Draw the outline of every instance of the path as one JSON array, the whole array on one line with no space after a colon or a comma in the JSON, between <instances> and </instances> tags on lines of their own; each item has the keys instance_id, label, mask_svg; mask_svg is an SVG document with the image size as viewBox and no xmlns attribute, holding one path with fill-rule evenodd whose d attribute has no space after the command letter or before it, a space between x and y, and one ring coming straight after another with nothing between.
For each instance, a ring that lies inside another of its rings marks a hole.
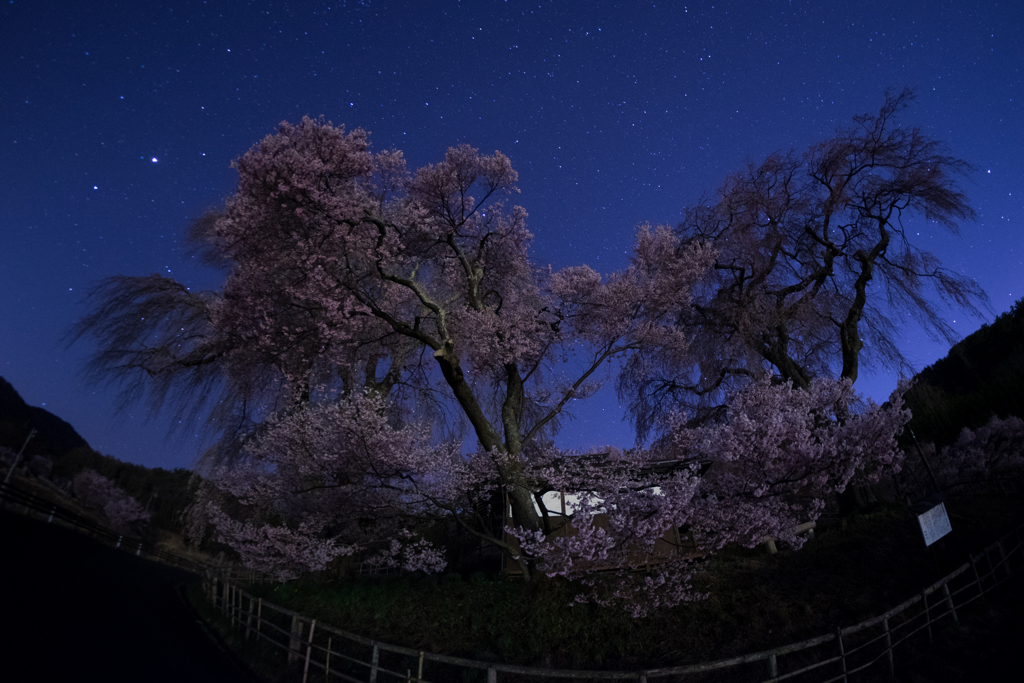
<instances>
[{"instance_id":1,"label":"path","mask_svg":"<svg viewBox=\"0 0 1024 683\"><path fill-rule=\"evenodd\" d=\"M127 682L254 683L258 680L207 636L176 588L195 576L104 546L72 530L0 510L0 617L5 635L0 637L0 679L13 683L24 681L101 680L105 683Z\"/></svg>"}]
</instances>

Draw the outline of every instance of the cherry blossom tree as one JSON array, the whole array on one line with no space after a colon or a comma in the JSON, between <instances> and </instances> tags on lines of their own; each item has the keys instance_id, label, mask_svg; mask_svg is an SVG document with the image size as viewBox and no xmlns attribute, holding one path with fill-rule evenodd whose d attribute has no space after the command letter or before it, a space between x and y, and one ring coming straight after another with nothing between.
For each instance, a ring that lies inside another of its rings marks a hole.
<instances>
[{"instance_id":1,"label":"cherry blossom tree","mask_svg":"<svg viewBox=\"0 0 1024 683\"><path fill-rule=\"evenodd\" d=\"M791 522L816 514L822 490L840 489L855 476L894 466L889 445L903 419L898 407L855 412L848 385L801 383L802 392L764 380L737 396L737 411L720 425L692 432L669 420L656 457L676 462L671 477L649 478L651 456L640 449L609 468L552 449L551 439L569 402L589 395L618 359L631 369L655 362L681 368L691 363L690 296L720 255L710 240L685 239L666 227L640 226L627 268L605 276L583 265L551 273L531 262L525 210L504 203L516 189L517 174L501 152L485 155L466 145L449 149L442 161L409 173L399 151L371 152L366 133L307 118L297 125L285 124L238 159L239 187L222 209L199 220L192 231L199 255L226 270L220 291L197 293L164 276L111 278L97 288L92 311L74 331L98 341L93 376L123 382L126 400L147 392L156 407L166 401L198 405L217 388L213 426L223 437L202 466L208 482L195 509L197 530L208 523L249 562L285 576L322 568L335 556L361 552L414 569L437 570L444 558L422 533L424 524L444 519L517 558L525 580L542 572L581 579L607 566L621 569L672 526L688 525L710 549L772 533L784 538ZM611 511L612 531L596 528L589 502L573 516L573 535L549 540L554 530L541 497L549 490L589 491ZM673 564L646 583L667 604L687 597L684 566ZM496 499L509 501L512 528L493 528L483 510ZM463 449L457 437L460 422L470 429L476 448Z\"/></svg>"},{"instance_id":2,"label":"cherry blossom tree","mask_svg":"<svg viewBox=\"0 0 1024 683\"><path fill-rule=\"evenodd\" d=\"M940 476L949 486L958 483L981 481L1024 474L1024 420L1014 416L1003 418L994 415L987 424L975 430L964 428L955 443L942 449L938 459Z\"/></svg>"},{"instance_id":3,"label":"cherry blossom tree","mask_svg":"<svg viewBox=\"0 0 1024 683\"><path fill-rule=\"evenodd\" d=\"M685 332L670 327L686 292L711 262L712 251L700 245L682 246L667 228L640 228L632 263L625 271L605 277L584 266L550 274L531 263L525 210L503 203L516 189L517 174L503 154L484 155L466 145L450 149L442 161L409 174L400 151L370 152L366 134L306 118L297 126L285 124L238 160L239 185L223 210L200 220L195 230L204 258L227 265L227 279L220 293L194 293L166 277L112 278L99 287L96 306L75 332L95 337L101 345L92 367L97 376L126 381L130 396L148 390L157 403L168 397L187 402L216 381L226 389L216 416L227 437L219 458L246 457L243 438L264 428L263 418L370 390L387 397L393 416L432 407L469 425L482 452L494 454L499 482L509 498L516 524L534 532L543 527L522 469L527 450L550 435L569 400L586 397L607 361L656 345L675 357L685 351ZM575 363L559 364L569 354Z\"/></svg>"},{"instance_id":4,"label":"cherry blossom tree","mask_svg":"<svg viewBox=\"0 0 1024 683\"><path fill-rule=\"evenodd\" d=\"M149 523L150 514L134 499L112 481L92 470L86 469L77 474L72 481L72 489L75 495L84 505L101 510L115 530L125 532Z\"/></svg>"},{"instance_id":5,"label":"cherry blossom tree","mask_svg":"<svg viewBox=\"0 0 1024 683\"><path fill-rule=\"evenodd\" d=\"M721 397L766 370L805 389L813 377L842 377L856 382L863 358L903 372L911 368L895 342L901 320L915 320L938 339L956 340L937 302L977 313L987 299L975 281L943 267L935 256L922 248L915 232L921 224L957 233L961 224L975 217L956 179L970 169L967 163L948 155L944 145L916 128L899 125L898 115L914 97L910 90L887 94L879 113L855 117L854 124L801 154L779 152L728 177L716 194L689 209L676 231L683 243L711 245L716 249L715 265L704 274L680 323L691 335L691 354L680 364L677 358L656 353L635 356L619 380L620 395L631 402L631 411L641 435L651 432L676 405L721 408Z\"/></svg>"}]
</instances>

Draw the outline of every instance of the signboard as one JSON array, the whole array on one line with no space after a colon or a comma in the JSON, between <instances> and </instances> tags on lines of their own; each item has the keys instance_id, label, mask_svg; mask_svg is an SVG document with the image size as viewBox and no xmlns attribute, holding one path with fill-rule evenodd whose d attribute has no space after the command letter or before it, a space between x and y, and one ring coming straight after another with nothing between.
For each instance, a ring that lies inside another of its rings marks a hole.
<instances>
[{"instance_id":1,"label":"signboard","mask_svg":"<svg viewBox=\"0 0 1024 683\"><path fill-rule=\"evenodd\" d=\"M951 532L951 525L943 502L939 504L918 515L918 520L924 539L926 547L931 545L944 536Z\"/></svg>"}]
</instances>

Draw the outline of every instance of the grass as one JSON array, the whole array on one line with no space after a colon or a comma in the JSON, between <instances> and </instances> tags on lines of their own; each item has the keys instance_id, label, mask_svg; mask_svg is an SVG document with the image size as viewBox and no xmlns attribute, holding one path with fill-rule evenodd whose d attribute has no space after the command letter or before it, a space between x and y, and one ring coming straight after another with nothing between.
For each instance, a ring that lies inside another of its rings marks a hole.
<instances>
[{"instance_id":1,"label":"grass","mask_svg":"<svg viewBox=\"0 0 1024 683\"><path fill-rule=\"evenodd\" d=\"M962 563L967 557L1024 521L1024 501L1012 496L947 502L954 531L933 548L925 550L914 514L901 506L883 505L820 529L816 538L801 550L769 555L760 549L732 549L715 557L698 580L698 588L711 594L707 600L683 605L648 618L634 620L620 610L571 604L574 587L554 579L529 585L498 577L457 575L386 577L329 584L301 581L259 588L264 598L319 620L379 640L423 650L490 661L550 667L632 669L693 663L752 652L812 637L863 620L892 607Z\"/></svg>"}]
</instances>

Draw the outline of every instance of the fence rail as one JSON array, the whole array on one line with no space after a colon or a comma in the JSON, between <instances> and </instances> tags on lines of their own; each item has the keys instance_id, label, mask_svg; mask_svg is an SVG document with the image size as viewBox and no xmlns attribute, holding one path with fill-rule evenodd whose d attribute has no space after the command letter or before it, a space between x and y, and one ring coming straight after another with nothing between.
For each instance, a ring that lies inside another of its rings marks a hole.
<instances>
[{"instance_id":1,"label":"fence rail","mask_svg":"<svg viewBox=\"0 0 1024 683\"><path fill-rule=\"evenodd\" d=\"M108 528L83 515L43 497L24 490L10 483L0 483L0 501L15 508L20 507L23 513L45 518L48 523L56 521L107 544L145 558L155 560L202 576L214 571L232 583L255 583L268 579L265 575L243 567L217 565L185 557L166 550L152 542Z\"/></svg>"},{"instance_id":2,"label":"fence rail","mask_svg":"<svg viewBox=\"0 0 1024 683\"><path fill-rule=\"evenodd\" d=\"M204 587L208 600L249 638L264 640L287 652L289 662L303 662L305 682L312 668L321 671L327 680L335 678L356 683L374 683L404 679L408 683L473 680L462 671L475 672L489 683L497 683L498 676L518 678L649 681L658 678L690 679L713 672L728 672L742 667L745 679L767 682L786 681L844 682L884 660L891 675L895 669L894 650L922 631L932 637L934 624L945 619L959 620L958 610L980 599L1024 568L1023 525L999 539L944 577L888 611L861 622L804 641L741 656L698 664L630 671L593 671L554 669L493 663L427 652L381 642L337 628L252 595L211 572L205 576ZM750 669L758 666L761 674Z\"/></svg>"}]
</instances>

